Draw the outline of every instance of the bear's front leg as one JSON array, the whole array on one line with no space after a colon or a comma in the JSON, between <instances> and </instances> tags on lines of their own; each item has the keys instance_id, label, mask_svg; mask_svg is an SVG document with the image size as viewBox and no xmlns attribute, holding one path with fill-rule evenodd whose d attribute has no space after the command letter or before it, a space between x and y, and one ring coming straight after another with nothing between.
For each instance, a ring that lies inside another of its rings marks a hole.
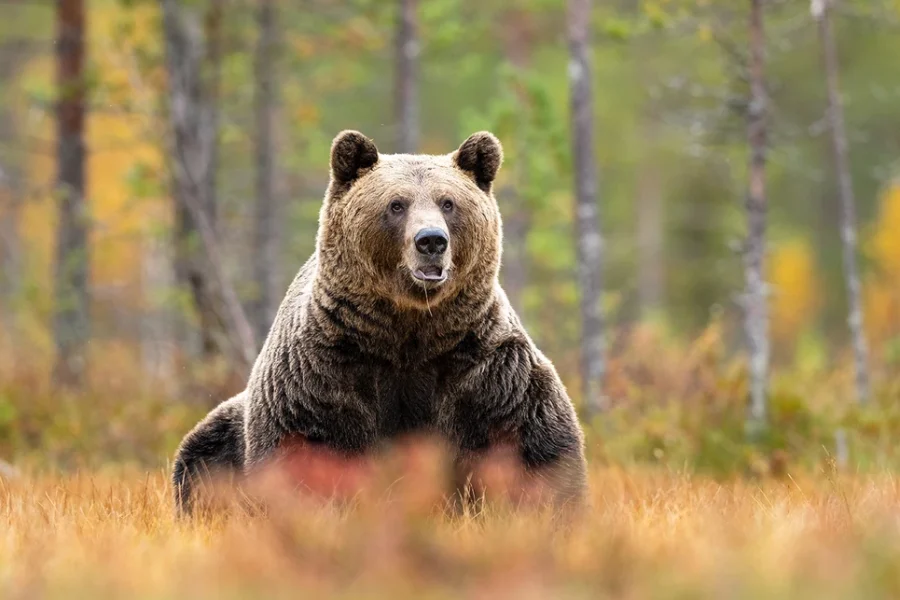
<instances>
[{"instance_id":1,"label":"bear's front leg","mask_svg":"<svg viewBox=\"0 0 900 600\"><path fill-rule=\"evenodd\" d=\"M329 450L350 456L359 454L371 447L376 439L374 412L366 406L361 399L349 399L344 394L342 399L329 398L311 399L287 399L273 406L253 398L248 403L246 415L246 448L245 469L250 470L259 466L272 457L283 443L291 439L293 444L302 438L309 446L320 446Z\"/></svg>"},{"instance_id":2,"label":"bear's front leg","mask_svg":"<svg viewBox=\"0 0 900 600\"><path fill-rule=\"evenodd\" d=\"M553 368L525 342L512 341L494 349L479 368L462 373L457 383L459 395L452 399L446 412L444 427L458 449L457 470L457 485L462 485L463 496L491 495L496 491L549 503L557 508L579 506L586 496L586 465L583 446L583 435L572 404Z\"/></svg>"},{"instance_id":3,"label":"bear's front leg","mask_svg":"<svg viewBox=\"0 0 900 600\"><path fill-rule=\"evenodd\" d=\"M584 437L573 406L566 394L562 384L552 367L538 363L532 371L524 400L528 417L522 423L520 435L522 458L528 475L541 492L543 488L550 492L552 502L556 507L578 508L585 502L587 489L587 472L584 451Z\"/></svg>"},{"instance_id":4,"label":"bear's front leg","mask_svg":"<svg viewBox=\"0 0 900 600\"><path fill-rule=\"evenodd\" d=\"M244 461L244 411L246 393L242 392L216 407L184 437L177 451L173 466L172 479L176 511L179 516L186 516L192 513L198 500L196 496L199 488L211 483L217 477L232 477L241 474Z\"/></svg>"},{"instance_id":5,"label":"bear's front leg","mask_svg":"<svg viewBox=\"0 0 900 600\"><path fill-rule=\"evenodd\" d=\"M307 394L297 397L281 397L273 402L265 396L251 397L246 414L246 447L245 474L253 478L275 475L279 480L323 496L352 496L363 482L366 469L363 453L373 445L376 439L374 415L361 399L335 386L315 398Z\"/></svg>"}]
</instances>

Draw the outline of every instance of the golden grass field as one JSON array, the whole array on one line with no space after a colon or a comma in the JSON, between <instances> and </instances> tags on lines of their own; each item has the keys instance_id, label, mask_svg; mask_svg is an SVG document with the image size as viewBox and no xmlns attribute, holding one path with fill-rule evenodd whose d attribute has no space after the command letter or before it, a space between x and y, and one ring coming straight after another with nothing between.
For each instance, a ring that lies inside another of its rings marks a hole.
<instances>
[{"instance_id":1,"label":"golden grass field","mask_svg":"<svg viewBox=\"0 0 900 600\"><path fill-rule=\"evenodd\" d=\"M227 397L227 391L162 393L162 385L136 389L137 373L124 351L105 348L103 368L82 394L66 394L52 389L47 369L38 370L28 354L0 351L0 456L22 472L13 479L0 477L0 600L55 598L485 598L739 598L756 599L900 598L900 485L893 474L900 468L900 378L885 379L875 402L864 410L849 403L852 369L785 373L773 381L770 435L752 444L744 438L746 387L741 372L723 352L717 328L687 348L642 337L609 368L610 390L619 403L598 423L586 424L592 508L564 534L554 529L543 515L490 502L484 514L455 516L444 511L435 456L426 452L411 462L389 461L373 489L340 506L306 495L274 495L266 518L231 509L192 523L175 522L168 469L159 466L172 456L181 436L209 409L194 397ZM847 432L850 460L841 472L828 463L838 427ZM11 356L18 356L18 371L8 365Z\"/></svg>"},{"instance_id":2,"label":"golden grass field","mask_svg":"<svg viewBox=\"0 0 900 600\"><path fill-rule=\"evenodd\" d=\"M591 510L566 533L559 533L540 515L492 504L480 515L449 516L440 510L425 479L398 480L388 491L341 508L302 496L276 504L267 517L223 513L192 523L178 523L172 518L171 491L166 472L84 472L68 475L28 474L0 483L0 598L452 598L900 598L900 486L892 476L827 475L725 484L691 474L597 466L591 473Z\"/></svg>"}]
</instances>

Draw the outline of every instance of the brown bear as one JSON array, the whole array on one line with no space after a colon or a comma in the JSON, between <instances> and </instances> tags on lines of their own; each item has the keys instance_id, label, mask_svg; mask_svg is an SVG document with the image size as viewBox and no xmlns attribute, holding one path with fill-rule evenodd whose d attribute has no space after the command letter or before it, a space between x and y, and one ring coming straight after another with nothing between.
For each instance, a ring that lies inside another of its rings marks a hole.
<instances>
[{"instance_id":1,"label":"brown bear","mask_svg":"<svg viewBox=\"0 0 900 600\"><path fill-rule=\"evenodd\" d=\"M550 488L556 503L579 503L586 489L583 436L572 404L555 369L529 338L498 282L501 254L501 218L491 187L503 159L500 142L489 132L474 133L454 152L441 156L380 154L373 142L357 131L344 131L334 139L331 150L331 178L321 211L315 251L291 284L251 373L246 390L216 408L184 438L176 456L173 476L178 511L190 513L195 479L221 469L248 474L267 462L287 440L296 440L348 456L359 456L401 436L422 432L437 435L451 448L456 466L463 471L498 445L512 446L528 478Z\"/></svg>"}]
</instances>

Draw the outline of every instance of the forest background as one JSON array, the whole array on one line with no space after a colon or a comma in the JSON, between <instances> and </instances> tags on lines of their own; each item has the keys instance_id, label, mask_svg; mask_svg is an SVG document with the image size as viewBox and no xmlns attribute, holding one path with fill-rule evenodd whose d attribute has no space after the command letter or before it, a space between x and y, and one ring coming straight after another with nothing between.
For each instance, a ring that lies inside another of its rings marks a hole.
<instances>
[{"instance_id":1,"label":"forest background","mask_svg":"<svg viewBox=\"0 0 900 600\"><path fill-rule=\"evenodd\" d=\"M653 463L728 474L762 475L815 466L829 455L860 470L897 467L900 415L900 2L845 0L826 10L803 1L632 0L568 7L558 0L275 1L9 0L0 3L0 439L0 458L18 467L164 466L181 437L205 411L238 390L288 283L314 247L318 213L327 180L329 142L343 128L363 130L385 151L449 152L475 130L490 129L502 139L507 159L495 189L504 217L503 285L539 346L553 359L586 420L592 459L606 464ZM836 62L856 228L861 329L849 328L844 209L823 31L830 31ZM749 371L746 306L768 306L766 370ZM758 247L764 288L750 289L746 256ZM754 207L765 206L766 229L751 232ZM754 379L766 381L762 405L751 403ZM589 234L603 235L598 253L583 252ZM589 117L587 130L572 125L580 102ZM865 341L865 381L860 385L859 339ZM764 197L754 196L754 173L764 175ZM766 135L753 137L753 120L763 115ZM587 88L577 88L579 64L587 66ZM764 171L753 171L759 150L765 155Z\"/></svg>"}]
</instances>

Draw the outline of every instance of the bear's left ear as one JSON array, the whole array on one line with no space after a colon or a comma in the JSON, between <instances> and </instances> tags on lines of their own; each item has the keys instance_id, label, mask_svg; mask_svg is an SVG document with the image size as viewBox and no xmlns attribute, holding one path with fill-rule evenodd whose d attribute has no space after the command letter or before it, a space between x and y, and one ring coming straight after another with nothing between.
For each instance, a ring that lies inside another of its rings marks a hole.
<instances>
[{"instance_id":1,"label":"bear's left ear","mask_svg":"<svg viewBox=\"0 0 900 600\"><path fill-rule=\"evenodd\" d=\"M373 141L358 131L346 130L338 134L332 142L330 161L330 166L332 177L335 181L346 184L352 182L359 177L361 170L372 167L378 162L379 156L378 150Z\"/></svg>"},{"instance_id":2,"label":"bear's left ear","mask_svg":"<svg viewBox=\"0 0 900 600\"><path fill-rule=\"evenodd\" d=\"M491 132L483 131L471 135L458 149L453 155L454 162L462 170L472 174L478 187L488 193L503 160L503 154L502 147L498 139Z\"/></svg>"}]
</instances>

